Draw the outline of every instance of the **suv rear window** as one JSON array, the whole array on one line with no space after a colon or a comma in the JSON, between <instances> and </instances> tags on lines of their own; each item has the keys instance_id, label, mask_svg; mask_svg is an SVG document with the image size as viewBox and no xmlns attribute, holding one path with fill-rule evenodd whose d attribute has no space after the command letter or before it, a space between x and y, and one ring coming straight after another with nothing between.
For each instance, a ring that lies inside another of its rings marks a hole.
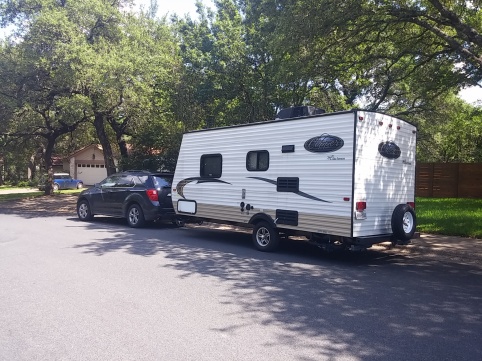
<instances>
[{"instance_id":1,"label":"suv rear window","mask_svg":"<svg viewBox=\"0 0 482 361\"><path fill-rule=\"evenodd\" d=\"M153 176L154 183L156 188L160 188L169 187L170 189L172 182L172 176L167 176L155 175L157 176Z\"/></svg>"}]
</instances>

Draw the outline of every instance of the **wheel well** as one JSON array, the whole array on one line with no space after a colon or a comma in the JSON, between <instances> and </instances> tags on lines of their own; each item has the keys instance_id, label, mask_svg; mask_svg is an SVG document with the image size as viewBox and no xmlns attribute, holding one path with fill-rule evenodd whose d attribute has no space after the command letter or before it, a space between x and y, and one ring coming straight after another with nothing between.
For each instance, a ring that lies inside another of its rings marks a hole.
<instances>
[{"instance_id":1,"label":"wheel well","mask_svg":"<svg viewBox=\"0 0 482 361\"><path fill-rule=\"evenodd\" d=\"M91 205L90 204L89 200L85 197L82 197L77 200L77 207L79 206L81 202L85 201L88 205L89 209L91 213L92 214L93 214Z\"/></svg>"},{"instance_id":2,"label":"wheel well","mask_svg":"<svg viewBox=\"0 0 482 361\"><path fill-rule=\"evenodd\" d=\"M264 213L258 213L251 217L251 218L248 223L252 225L256 225L258 223L262 221L266 221L267 222L271 225L276 228L277 227L273 219L268 215Z\"/></svg>"},{"instance_id":3,"label":"wheel well","mask_svg":"<svg viewBox=\"0 0 482 361\"><path fill-rule=\"evenodd\" d=\"M127 217L128 210L129 210L131 206L135 204L139 206L141 208L142 208L139 203L140 202L134 201L136 200L132 200L127 203L126 203L123 214L124 214L124 217Z\"/></svg>"}]
</instances>

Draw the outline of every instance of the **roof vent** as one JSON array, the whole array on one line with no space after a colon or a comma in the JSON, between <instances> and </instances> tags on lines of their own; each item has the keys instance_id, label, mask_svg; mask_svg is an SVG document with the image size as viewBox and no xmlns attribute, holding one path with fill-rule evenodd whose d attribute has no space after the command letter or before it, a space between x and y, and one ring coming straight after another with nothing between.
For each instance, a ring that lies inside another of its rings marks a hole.
<instances>
[{"instance_id":1,"label":"roof vent","mask_svg":"<svg viewBox=\"0 0 482 361\"><path fill-rule=\"evenodd\" d=\"M326 113L324 109L317 108L313 106L295 106L297 107L292 107L281 109L278 113L276 117L276 120L294 118L314 115Z\"/></svg>"}]
</instances>

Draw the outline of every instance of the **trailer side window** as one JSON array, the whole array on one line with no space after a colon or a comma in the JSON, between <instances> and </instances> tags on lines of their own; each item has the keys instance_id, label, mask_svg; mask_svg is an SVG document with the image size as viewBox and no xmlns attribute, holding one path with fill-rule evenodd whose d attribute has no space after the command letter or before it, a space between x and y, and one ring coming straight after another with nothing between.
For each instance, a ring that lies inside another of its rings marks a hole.
<instances>
[{"instance_id":1,"label":"trailer side window","mask_svg":"<svg viewBox=\"0 0 482 361\"><path fill-rule=\"evenodd\" d=\"M265 150L262 150L258 151L251 151L247 153L246 162L246 167L248 171L266 171L269 167L269 152Z\"/></svg>"},{"instance_id":2,"label":"trailer side window","mask_svg":"<svg viewBox=\"0 0 482 361\"><path fill-rule=\"evenodd\" d=\"M216 178L220 178L222 174L222 154L210 154L208 155L202 155L200 165L200 177Z\"/></svg>"}]
</instances>

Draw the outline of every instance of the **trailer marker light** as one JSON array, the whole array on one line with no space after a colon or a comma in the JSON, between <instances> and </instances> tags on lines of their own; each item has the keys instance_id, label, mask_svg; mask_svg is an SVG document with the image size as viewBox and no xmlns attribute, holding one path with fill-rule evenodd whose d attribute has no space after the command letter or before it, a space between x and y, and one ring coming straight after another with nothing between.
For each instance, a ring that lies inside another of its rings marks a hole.
<instances>
[{"instance_id":1,"label":"trailer marker light","mask_svg":"<svg viewBox=\"0 0 482 361\"><path fill-rule=\"evenodd\" d=\"M367 218L366 205L367 207L366 201L358 201L360 202L356 202L356 204L355 219L359 219L362 220Z\"/></svg>"},{"instance_id":2,"label":"trailer marker light","mask_svg":"<svg viewBox=\"0 0 482 361\"><path fill-rule=\"evenodd\" d=\"M413 208L414 210L415 208L415 202L407 202L407 204Z\"/></svg>"},{"instance_id":3,"label":"trailer marker light","mask_svg":"<svg viewBox=\"0 0 482 361\"><path fill-rule=\"evenodd\" d=\"M346 201L350 201L350 198L348 197L344 197L343 200Z\"/></svg>"},{"instance_id":4,"label":"trailer marker light","mask_svg":"<svg viewBox=\"0 0 482 361\"><path fill-rule=\"evenodd\" d=\"M356 209L359 213L360 212L364 210L366 210L366 202L356 202Z\"/></svg>"},{"instance_id":5,"label":"trailer marker light","mask_svg":"<svg viewBox=\"0 0 482 361\"><path fill-rule=\"evenodd\" d=\"M358 120L359 118L359 121L363 121L364 119L364 117L363 116L359 116Z\"/></svg>"}]
</instances>

